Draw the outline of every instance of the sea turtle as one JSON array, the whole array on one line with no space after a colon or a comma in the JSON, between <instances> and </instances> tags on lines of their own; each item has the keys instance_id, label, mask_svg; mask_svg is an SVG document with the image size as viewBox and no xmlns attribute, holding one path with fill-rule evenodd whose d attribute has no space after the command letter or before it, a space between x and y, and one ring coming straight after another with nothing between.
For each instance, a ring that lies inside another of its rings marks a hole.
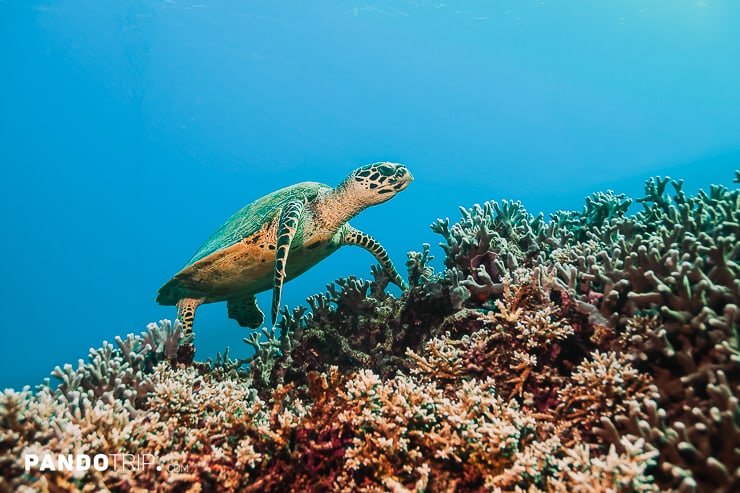
<instances>
[{"instance_id":1,"label":"sea turtle","mask_svg":"<svg viewBox=\"0 0 740 493\"><path fill-rule=\"evenodd\" d=\"M255 294L273 288L271 320L274 327L280 304L283 283L301 274L344 245L357 245L372 253L393 282L404 289L405 285L382 245L372 237L352 227L347 221L369 206L385 202L407 187L414 178L405 166L397 163L381 162L363 166L355 170L335 188L317 182L303 182L273 192L240 209L209 237L183 269L159 289L156 301L161 305L177 305L177 317L183 325L186 335L191 333L196 308L201 304L227 301L228 316L244 327L258 328L265 318L256 301Z\"/></svg>"}]
</instances>

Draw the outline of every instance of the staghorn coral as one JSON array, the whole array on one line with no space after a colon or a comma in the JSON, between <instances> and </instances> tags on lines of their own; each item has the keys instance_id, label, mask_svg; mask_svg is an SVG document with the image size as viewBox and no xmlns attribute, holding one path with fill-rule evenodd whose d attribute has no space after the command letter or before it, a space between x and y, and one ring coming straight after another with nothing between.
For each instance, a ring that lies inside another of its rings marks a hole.
<instances>
[{"instance_id":1,"label":"staghorn coral","mask_svg":"<svg viewBox=\"0 0 740 493\"><path fill-rule=\"evenodd\" d=\"M709 413L712 405L707 398L711 371L721 370L737 380L738 346L738 311L740 248L740 201L738 191L716 185L689 198L683 191L683 182L661 177L647 181L645 196L638 200L644 209L633 217L623 215L630 201L622 196L595 196L601 200L589 200L583 213L557 213L546 227L549 238L538 242L540 252L535 262L542 272L552 273L553 299L573 322L577 332L583 328L591 333L590 342L605 350L625 351L637 369L653 376L660 394L660 406L667 410L668 429L677 423L693 422L693 415ZM663 486L730 491L738 488L733 462L726 457L727 473L709 475L696 463L689 467L671 454L660 454L660 471L674 471L658 478ZM459 224L466 229L469 237L481 237L480 228L471 225L467 215ZM471 287L472 294L484 288L471 276L458 284ZM659 432L654 434L656 448L664 445ZM737 385L728 385L729 392L737 399ZM499 295L489 282L488 298ZM706 457L715 457L718 451L706 451ZM683 404L690 399L695 403L690 409ZM668 185L672 186L674 194L669 196ZM451 268L465 268L464 262Z\"/></svg>"},{"instance_id":2,"label":"staghorn coral","mask_svg":"<svg viewBox=\"0 0 740 493\"><path fill-rule=\"evenodd\" d=\"M443 220L439 219L431 225L433 231L445 237L447 243L439 243L446 254L445 265L449 268L458 267L463 276L473 275L479 267L483 267L491 278L495 279L508 270L514 268L539 252L538 240L543 236L545 224L541 214L535 217L527 213L519 201L504 201L500 204L495 201L484 202L483 207L476 203L470 210L460 207L463 219L450 227L448 219ZM481 257L489 256L487 261Z\"/></svg>"},{"instance_id":3,"label":"staghorn coral","mask_svg":"<svg viewBox=\"0 0 740 493\"><path fill-rule=\"evenodd\" d=\"M627 215L632 199L611 192L592 194L581 211L531 216L518 201L493 201L463 211L460 223L438 220L431 228L444 237L444 271L435 273L428 243L408 255L409 288L398 299L385 291L389 279L375 266L372 280L341 278L308 300L308 307L283 308L277 328L263 328L244 339L256 351L249 360L230 360L228 352L204 363L192 362L177 324L150 325L145 332L90 351L89 360L54 369L60 385L0 392L0 491L397 491L736 491L740 489L739 370L740 192L717 186L689 197L680 181L656 177L648 181L637 214ZM103 453L119 467L105 471L24 471L23 456L31 454ZM149 460L135 469L128 456Z\"/></svg>"},{"instance_id":4,"label":"staghorn coral","mask_svg":"<svg viewBox=\"0 0 740 493\"><path fill-rule=\"evenodd\" d=\"M640 373L630 365L625 355L613 352L603 353L597 350L590 355L588 360L583 361L570 376L570 382L558 392L560 404L557 411L565 419L574 424L576 428L570 430L574 438L582 439L584 434L590 433L593 425L603 419L611 419L616 416L626 415L632 406L640 403L647 399L657 399L659 394L649 374ZM593 389L586 394L583 389Z\"/></svg>"},{"instance_id":5,"label":"staghorn coral","mask_svg":"<svg viewBox=\"0 0 740 493\"><path fill-rule=\"evenodd\" d=\"M433 382L420 383L402 375L384 382L372 372L366 370L358 373L355 379L348 381L340 396L352 405L339 414L338 419L357 431L345 453L345 469L337 481L345 485L340 491L375 491L385 488L445 491L453 487L496 487L513 463L514 453L523 451L534 438L535 420L520 411L515 403L509 405L496 395L491 378L484 381L468 380L448 395ZM450 477L448 471L461 469L459 477ZM364 478L362 483L357 482L356 476Z\"/></svg>"},{"instance_id":6,"label":"staghorn coral","mask_svg":"<svg viewBox=\"0 0 740 493\"><path fill-rule=\"evenodd\" d=\"M29 483L41 489L67 488L74 492L74 484L85 481L97 488L103 484L99 473L93 471L79 478L57 473L39 474L24 477L20 459L26 453L86 453L90 451L113 450L120 451L127 450L131 443L129 436L139 421L149 419L143 407L154 387L152 375L159 362L168 361L176 364L177 347L190 341L182 335L179 323L172 324L165 320L157 324L150 324L140 336L129 335L126 339L116 338L118 350L105 341L101 349L91 349L88 362L80 360L76 369L69 365L56 368L51 374L62 382L53 390L48 384L39 386L34 394L27 386L20 394L9 389L0 396L0 456L1 488Z\"/></svg>"}]
</instances>

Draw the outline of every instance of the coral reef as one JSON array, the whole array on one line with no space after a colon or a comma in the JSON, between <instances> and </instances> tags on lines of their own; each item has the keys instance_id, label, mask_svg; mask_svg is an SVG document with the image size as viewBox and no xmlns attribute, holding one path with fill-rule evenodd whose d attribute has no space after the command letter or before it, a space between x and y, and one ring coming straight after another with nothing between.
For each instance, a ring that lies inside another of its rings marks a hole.
<instances>
[{"instance_id":1,"label":"coral reef","mask_svg":"<svg viewBox=\"0 0 740 493\"><path fill-rule=\"evenodd\" d=\"M375 266L370 280L340 278L300 307L282 309L278 327L257 330L244 339L255 351L249 360L230 360L227 350L214 361L194 362L177 351L188 344L177 323L150 324L146 331L90 351L88 361L53 370L58 383L0 393L0 491L396 491L635 491L740 491L740 351L737 332L740 326L740 191L717 186L689 197L681 182L659 177L646 181L645 196L635 200L611 192L592 194L581 211L532 216L516 201L489 202L462 210L461 221L437 220L431 229L443 237L444 271L435 273L428 243L407 257L409 288L399 299L385 292L389 279ZM106 469L57 467L79 455L107 457ZM29 457L53 457L49 461L29 464ZM629 216L632 205L642 210Z\"/></svg>"}]
</instances>

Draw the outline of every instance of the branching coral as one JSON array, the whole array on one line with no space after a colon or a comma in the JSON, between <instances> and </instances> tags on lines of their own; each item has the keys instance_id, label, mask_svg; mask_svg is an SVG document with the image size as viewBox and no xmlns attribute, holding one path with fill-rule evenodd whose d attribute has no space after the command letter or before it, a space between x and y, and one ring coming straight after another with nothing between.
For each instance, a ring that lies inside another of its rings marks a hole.
<instances>
[{"instance_id":1,"label":"branching coral","mask_svg":"<svg viewBox=\"0 0 740 493\"><path fill-rule=\"evenodd\" d=\"M373 372L361 371L355 379L349 381L340 396L352 405L337 417L357 432L345 454L346 469L338 479L345 491L371 491L394 485L421 490L428 488L438 491L448 490L455 483L462 487L466 484L442 472L462 469L460 477L467 478L468 487L485 484L493 487L512 464L512 456L533 440L535 421L519 410L515 404L509 405L496 396L491 378L481 382L469 380L448 395L433 382L422 384L402 375L384 383Z\"/></svg>"},{"instance_id":2,"label":"branching coral","mask_svg":"<svg viewBox=\"0 0 740 493\"><path fill-rule=\"evenodd\" d=\"M27 387L20 393L9 390L0 395L0 424L0 449L3 481L0 486L8 488L12 485L30 483L42 489L53 488L74 490L74 484L83 482L100 487L104 482L99 473L93 470L76 477L58 472L32 474L25 478L21 462L25 454L83 454L93 451L126 451L132 444L130 436L140 421L150 419L144 406L154 388L153 373L159 362L170 361L175 364L178 345L190 342L181 335L179 323L172 324L166 320L156 324L150 324L140 336L129 335L126 339L116 338L118 349L106 342L101 349L91 349L88 362L79 361L76 370L69 364L63 368L57 367L52 374L61 381L56 389L42 384L33 395Z\"/></svg>"},{"instance_id":3,"label":"branching coral","mask_svg":"<svg viewBox=\"0 0 740 493\"><path fill-rule=\"evenodd\" d=\"M589 434L594 425L603 419L612 419L616 416L627 415L631 406L638 405L647 399L658 399L658 392L649 375L640 373L630 365L625 355L613 352L603 353L597 350L590 355L590 359L582 362L571 375L570 382L563 388L558 391L560 403L558 410L562 417L575 425L569 432L570 436L580 441L584 434Z\"/></svg>"},{"instance_id":4,"label":"branching coral","mask_svg":"<svg viewBox=\"0 0 740 493\"><path fill-rule=\"evenodd\" d=\"M492 201L463 210L459 223L439 219L431 228L444 237L444 271L435 273L428 243L408 255L409 288L399 299L385 291L389 281L382 269L372 267L373 280L341 278L308 300L308 307L283 308L278 327L262 328L244 339L255 351L249 360L230 360L227 350L213 362L192 362L178 324L151 324L145 332L90 351L89 360L54 369L59 386L0 392L0 492L32 488L39 491L533 491L740 491L740 347L740 191L718 186L689 197L680 181L656 177L647 182L639 213L627 215L632 199L610 192L591 195L581 212L555 212L548 220L528 214L520 202ZM105 454L121 466L108 471L26 470L23 458L30 454ZM148 458L136 469L122 462L129 456Z\"/></svg>"},{"instance_id":5,"label":"branching coral","mask_svg":"<svg viewBox=\"0 0 740 493\"><path fill-rule=\"evenodd\" d=\"M583 348L626 352L637 369L653 377L659 392L660 405L668 410L666 426L671 430L674 423L692 422L694 415L709 413L712 405L708 398L708 375L719 370L737 380L740 286L740 193L718 185L689 197L683 190L683 182L660 177L647 181L645 196L639 199L644 210L633 216L625 215L631 199L611 194L596 194L588 200L583 212L554 214L550 223L539 229L547 234L537 239L538 254L533 261L541 273L553 273L550 296L570 322ZM503 250L490 241L492 209L486 214L479 211L465 214L459 224L436 228L448 241L448 269L469 269L470 260L459 254L484 244L487 251L474 250L476 256L516 257L520 249ZM662 484L712 490L718 487L730 492L739 486L729 466L727 474L716 473L712 476L725 478L719 483L697 465L684 467L684 461L666 453L659 456L661 471L674 471L659 478ZM470 270L467 279L460 279L457 284L468 288L472 296L466 303L469 307L486 298L499 301L502 289L484 275L493 271L480 271L477 279ZM656 433L651 436L658 448L670 439ZM736 384L728 387L736 399L738 395ZM695 404L689 409L684 404L690 398ZM569 357L568 361L578 364L580 359ZM669 184L674 192L673 197L668 194ZM540 285L540 292L547 292L546 286ZM611 443L619 444L613 433ZM587 341L581 337L590 334Z\"/></svg>"}]
</instances>

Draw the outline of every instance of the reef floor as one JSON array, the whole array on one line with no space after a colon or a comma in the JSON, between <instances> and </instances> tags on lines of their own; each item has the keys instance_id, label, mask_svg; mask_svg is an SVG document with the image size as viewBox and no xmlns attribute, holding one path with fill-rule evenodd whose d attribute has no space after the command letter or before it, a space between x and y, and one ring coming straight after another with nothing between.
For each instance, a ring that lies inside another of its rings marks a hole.
<instances>
[{"instance_id":1,"label":"reef floor","mask_svg":"<svg viewBox=\"0 0 740 493\"><path fill-rule=\"evenodd\" d=\"M52 374L60 384L0 392L0 493L34 491L198 492L203 491L471 492L476 491L614 491L740 492L740 352L737 339L740 326L740 190L717 186L690 197L681 182L659 177L647 181L639 213L627 214L633 199L611 193L593 193L581 211L532 216L516 201L489 202L464 209L460 221L437 220L431 228L443 238L444 271L433 272L429 244L407 255L409 289L397 298L385 292L389 279L375 266L370 280L343 277L307 300L309 306L283 310L277 328L252 332L244 341L256 350L249 360L232 361L226 352L214 361L189 361L178 349L188 342L177 323L150 324L146 331L91 350L87 361L56 368Z\"/></svg>"}]
</instances>

